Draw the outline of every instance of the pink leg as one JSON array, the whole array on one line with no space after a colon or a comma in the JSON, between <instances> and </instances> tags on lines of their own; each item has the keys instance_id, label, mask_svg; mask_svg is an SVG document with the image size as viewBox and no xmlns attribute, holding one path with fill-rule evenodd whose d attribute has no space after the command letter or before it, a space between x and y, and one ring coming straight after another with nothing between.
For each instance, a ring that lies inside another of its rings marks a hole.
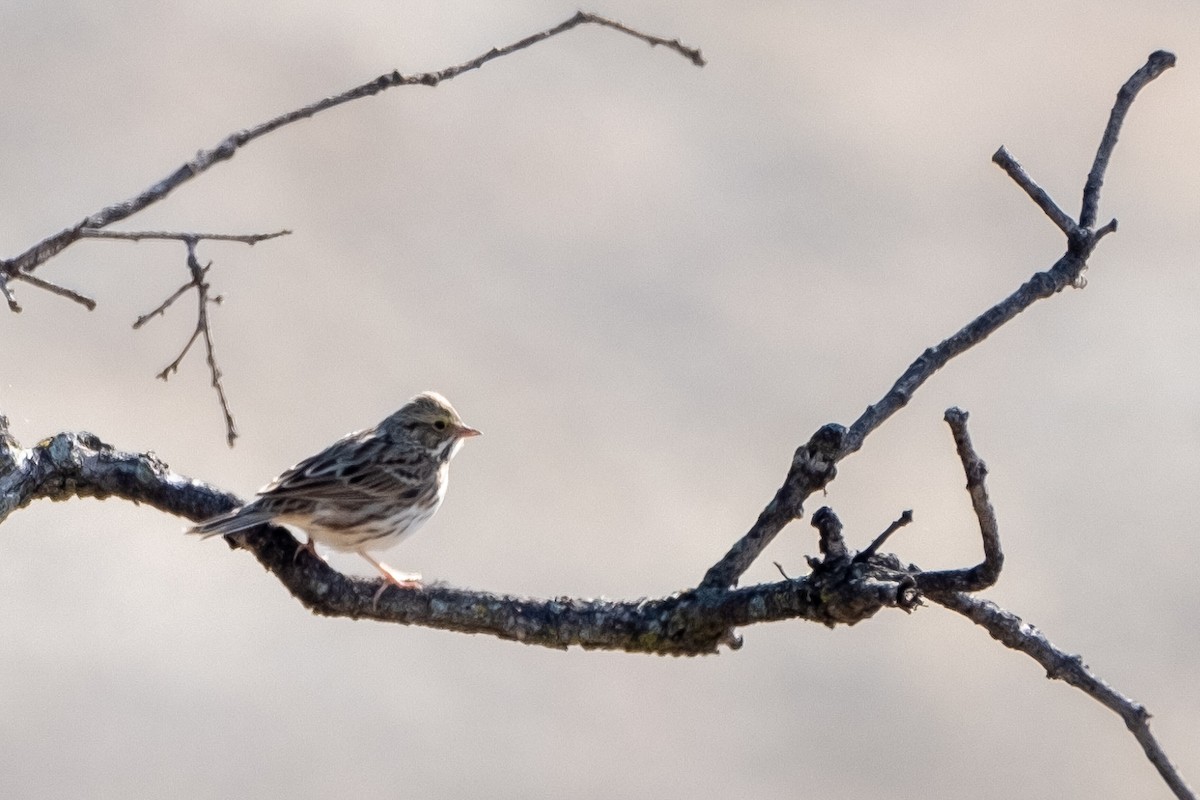
<instances>
[{"instance_id":1,"label":"pink leg","mask_svg":"<svg viewBox=\"0 0 1200 800\"><path fill-rule=\"evenodd\" d=\"M364 551L359 549L358 554L374 566L380 573L384 577L385 581L373 597L372 608L376 608L379 599L390 585L405 589L422 589L421 575L414 573L404 573L396 572L390 567L377 560Z\"/></svg>"},{"instance_id":2,"label":"pink leg","mask_svg":"<svg viewBox=\"0 0 1200 800\"><path fill-rule=\"evenodd\" d=\"M293 563L299 558L301 552L307 551L311 556L319 561L326 563L324 558L322 558L316 549L314 541L310 536L305 544L298 544L293 556Z\"/></svg>"}]
</instances>

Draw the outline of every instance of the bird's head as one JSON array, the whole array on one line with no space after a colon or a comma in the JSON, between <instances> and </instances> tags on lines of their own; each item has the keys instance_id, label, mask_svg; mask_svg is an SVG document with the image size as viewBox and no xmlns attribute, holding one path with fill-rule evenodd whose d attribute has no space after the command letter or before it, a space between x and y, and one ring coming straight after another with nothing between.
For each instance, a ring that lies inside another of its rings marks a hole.
<instances>
[{"instance_id":1,"label":"bird's head","mask_svg":"<svg viewBox=\"0 0 1200 800\"><path fill-rule=\"evenodd\" d=\"M465 424L453 406L441 395L435 392L424 392L412 398L400 409L385 420L381 426L390 436L407 438L427 449L439 460L449 460L456 452L464 439L480 435L480 431Z\"/></svg>"}]
</instances>

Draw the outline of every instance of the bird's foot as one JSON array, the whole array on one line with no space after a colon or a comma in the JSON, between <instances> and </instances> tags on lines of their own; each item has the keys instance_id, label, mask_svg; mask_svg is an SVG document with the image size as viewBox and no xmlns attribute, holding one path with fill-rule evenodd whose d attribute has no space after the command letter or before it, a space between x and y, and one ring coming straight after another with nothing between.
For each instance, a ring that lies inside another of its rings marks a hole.
<instances>
[{"instance_id":1,"label":"bird's foot","mask_svg":"<svg viewBox=\"0 0 1200 800\"><path fill-rule=\"evenodd\" d=\"M389 586L394 586L398 588L415 590L423 588L422 578L420 574L399 572L385 564L375 559L365 552L359 551L360 555L377 569L383 577L384 581L374 595L372 602L372 610L376 609L380 599Z\"/></svg>"},{"instance_id":2,"label":"bird's foot","mask_svg":"<svg viewBox=\"0 0 1200 800\"><path fill-rule=\"evenodd\" d=\"M298 559L301 553L307 551L311 556L319 561L326 563L316 549L315 543L313 539L309 538L306 542L302 544L298 543L295 551L293 555L293 563Z\"/></svg>"}]
</instances>

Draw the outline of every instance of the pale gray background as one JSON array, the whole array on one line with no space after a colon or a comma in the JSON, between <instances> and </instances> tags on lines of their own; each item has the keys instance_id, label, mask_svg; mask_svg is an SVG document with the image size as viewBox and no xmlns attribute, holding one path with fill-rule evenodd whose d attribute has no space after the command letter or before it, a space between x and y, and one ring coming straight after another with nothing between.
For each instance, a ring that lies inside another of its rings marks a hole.
<instances>
[{"instance_id":1,"label":"pale gray background","mask_svg":"<svg viewBox=\"0 0 1200 800\"><path fill-rule=\"evenodd\" d=\"M459 454L446 507L391 563L466 587L536 595L638 597L691 586L747 527L782 479L794 447L824 422L850 422L915 356L1059 256L1063 237L988 158L1003 143L1072 214L1116 89L1154 48L1174 49L1181 62L1137 101L1105 184L1102 215L1122 222L1093 258L1089 287L1043 303L943 372L843 467L827 498L859 547L910 506L918 521L893 540L901 555L929 568L972 564L981 550L942 409L962 405L987 464L1009 561L990 597L1023 615L1155 713L1154 729L1195 786L1200 779L1200 706L1196 510L1200 325L1196 238L1200 198L1200 12L1193 3L612 3L593 9L704 48L706 69L603 29L581 29L437 88L398 89L275 133L125 225L242 232L294 228L295 236L256 247L204 244L224 304L212 314L227 387L244 437L229 451L199 351L168 385L153 379L193 326L190 300L139 332L128 327L186 278L180 245L82 242L40 273L98 297L95 313L19 285L25 314L0 313L0 407L26 444L63 429L89 429L120 448L153 450L176 470L244 494L348 430L372 424L418 390L438 388L486 435ZM938 607L833 631L800 622L750 628L742 652L695 660L539 650L485 638L311 617L247 556L182 536L183 521L121 502L38 503L0 528L0 794L9 797L656 797L1153 797L1167 793L1118 718ZM5 256L111 202L133 195L230 131L392 70L439 69L567 18L574 4L401 2L6 3L0 7L0 238ZM776 579L772 559L799 574L816 541L806 520L787 529L745 581Z\"/></svg>"}]
</instances>

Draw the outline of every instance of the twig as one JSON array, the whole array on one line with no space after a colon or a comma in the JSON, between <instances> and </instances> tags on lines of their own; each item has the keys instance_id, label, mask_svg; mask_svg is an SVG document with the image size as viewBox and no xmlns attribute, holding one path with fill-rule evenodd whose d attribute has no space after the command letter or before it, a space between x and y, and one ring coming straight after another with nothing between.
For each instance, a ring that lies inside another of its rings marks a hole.
<instances>
[{"instance_id":1,"label":"twig","mask_svg":"<svg viewBox=\"0 0 1200 800\"><path fill-rule=\"evenodd\" d=\"M1075 231L1077 225L1030 176L1026 172L1023 168L1009 153L1005 147L1001 146L992 157L992 161L998 165L1018 184L1057 226L1065 234L1069 236Z\"/></svg>"},{"instance_id":2,"label":"twig","mask_svg":"<svg viewBox=\"0 0 1200 800\"><path fill-rule=\"evenodd\" d=\"M657 598L623 601L567 597L536 599L430 584L419 590L389 592L373 603L381 581L350 578L337 572L319 559L296 557L296 540L283 528L264 525L239 537L238 544L251 553L304 605L318 614L481 634L553 649L576 647L654 654L696 656L716 653L720 644L734 644L730 629L772 621L803 619L830 625L857 623L888 607L912 608L912 577L898 564L851 565L847 558L814 575L732 590L689 590ZM199 522L243 503L239 497L175 473L154 456L116 450L89 433L60 433L22 451L0 424L0 524L13 511L41 498L61 500L71 497L121 497Z\"/></svg>"},{"instance_id":3,"label":"twig","mask_svg":"<svg viewBox=\"0 0 1200 800\"><path fill-rule=\"evenodd\" d=\"M8 276L0 273L0 292L4 297L11 312L18 313L22 312L22 307L20 306L8 284Z\"/></svg>"},{"instance_id":4,"label":"twig","mask_svg":"<svg viewBox=\"0 0 1200 800\"><path fill-rule=\"evenodd\" d=\"M848 430L837 424L826 425L797 450L791 469L778 491L751 528L705 574L700 587L733 586L781 530L803 513L803 503L811 494L824 488L836 475L836 464L861 448L867 436L908 403L919 387L952 359L976 345L1035 302L1051 296L1070 285L1080 286L1088 257L1101 235L1088 230L1094 218L1084 216L1079 226L1069 231L1067 251L1050 269L1034 274L1024 285L936 346L927 349L912 363L879 401L869 406ZM1107 162L1120 125L1136 92L1175 62L1172 55L1158 50L1121 89L1093 169L1096 179L1089 178L1094 206ZM810 469L803 464L815 447L820 453L820 465ZM1116 228L1111 224L1105 234Z\"/></svg>"},{"instance_id":5,"label":"twig","mask_svg":"<svg viewBox=\"0 0 1200 800\"><path fill-rule=\"evenodd\" d=\"M211 297L209 293L210 286L204 279L212 263L202 266L197 259L195 251L197 240L186 235L183 239L187 248L187 265L192 278L176 290L154 310L138 318L132 325L136 330L155 316L163 315L168 307L192 288L196 290L198 311L196 324L189 338L175 359L157 374L158 378L165 381L178 370L183 360L197 340L202 337L206 348L206 361L209 367L212 386L216 391L224 418L228 446L232 447L238 435L221 379L222 375L216 360L210 322L208 316L208 305L220 303L220 297ZM178 238L172 236L163 238Z\"/></svg>"},{"instance_id":6,"label":"twig","mask_svg":"<svg viewBox=\"0 0 1200 800\"><path fill-rule=\"evenodd\" d=\"M913 513L911 509L906 510L869 544L867 548L856 554L853 559L856 563L869 560L889 538L893 534L901 528L913 522Z\"/></svg>"},{"instance_id":7,"label":"twig","mask_svg":"<svg viewBox=\"0 0 1200 800\"><path fill-rule=\"evenodd\" d=\"M651 35L647 35L613 20L608 19L592 13L581 12L571 21L575 23L588 22L611 28L622 32L646 42L652 46L664 46L677 52L690 60L698 67L704 67L706 63L699 49L691 48L684 45L677 38L669 40Z\"/></svg>"},{"instance_id":8,"label":"twig","mask_svg":"<svg viewBox=\"0 0 1200 800\"><path fill-rule=\"evenodd\" d=\"M1148 722L1150 715L1143 706L1122 695L1090 671L1079 656L1069 654L1057 648L1038 629L992 603L960 592L930 593L929 599L966 617L987 630L992 637L1007 647L1025 653L1044 667L1048 678L1062 680L1079 689L1120 716L1143 749L1146 755L1175 795L1182 800L1196 800L1196 796L1167 756L1149 729Z\"/></svg>"},{"instance_id":9,"label":"twig","mask_svg":"<svg viewBox=\"0 0 1200 800\"><path fill-rule=\"evenodd\" d=\"M217 394L224 417L228 445L232 448L238 435L221 380L222 375L216 361L213 340L207 312L210 303L220 303L219 298L210 298L208 291L210 287L203 279L210 265L201 267L195 255L196 240L187 240L187 263L197 290L198 312L196 331L203 334L206 348L206 361L210 369L211 383Z\"/></svg>"},{"instance_id":10,"label":"twig","mask_svg":"<svg viewBox=\"0 0 1200 800\"><path fill-rule=\"evenodd\" d=\"M13 278L20 280L47 291L69 299L84 306L90 311L95 309L96 303L93 299L67 288L26 273L17 273Z\"/></svg>"},{"instance_id":11,"label":"twig","mask_svg":"<svg viewBox=\"0 0 1200 800\"><path fill-rule=\"evenodd\" d=\"M211 330L207 320L207 312L203 311L204 321L202 329L206 347L206 361L209 367L211 376L211 384L217 394L224 418L228 446L233 447L238 435L234 421L221 379L222 375L216 361L214 346ZM204 303L220 303L219 298L208 299L206 295Z\"/></svg>"},{"instance_id":12,"label":"twig","mask_svg":"<svg viewBox=\"0 0 1200 800\"><path fill-rule=\"evenodd\" d=\"M1000 575L1004 560L995 514L989 499L985 483L987 468L972 446L966 426L968 413L957 408L950 408L945 413L945 419L951 429L967 480L967 488L981 530L984 552L984 561L969 569L922 571L915 576L917 588L923 593L952 591L977 592L994 584Z\"/></svg>"},{"instance_id":13,"label":"twig","mask_svg":"<svg viewBox=\"0 0 1200 800\"><path fill-rule=\"evenodd\" d=\"M139 241L144 240L156 240L199 241L203 240L240 242L252 246L260 242L291 234L291 230L286 229L264 234L232 234L156 231L115 231L91 229L86 229L81 232L80 238Z\"/></svg>"},{"instance_id":14,"label":"twig","mask_svg":"<svg viewBox=\"0 0 1200 800\"><path fill-rule=\"evenodd\" d=\"M203 150L169 175L132 198L106 207L75 224L41 241L17 256L0 262L0 271L12 276L18 272L30 272L85 235L85 231L102 229L131 216L166 197L173 190L217 164L233 157L238 150L254 140L279 128L348 102L375 95L393 87L409 85L435 86L468 71L477 69L490 61L510 54L583 24L596 24L675 51L700 67L705 63L699 51L674 41L639 32L620 23L594 14L579 12L571 18L553 27L501 48L495 48L466 62L437 71L407 75L393 71L339 94L319 100L252 127L231 133L211 149Z\"/></svg>"},{"instance_id":15,"label":"twig","mask_svg":"<svg viewBox=\"0 0 1200 800\"><path fill-rule=\"evenodd\" d=\"M196 285L193 280L190 280L181 286L156 308L152 311L137 318L132 325L133 329L138 329L156 316L164 315L166 310L181 296ZM160 375L165 381L165 375Z\"/></svg>"},{"instance_id":16,"label":"twig","mask_svg":"<svg viewBox=\"0 0 1200 800\"><path fill-rule=\"evenodd\" d=\"M181 363L200 334L200 328L198 324L192 332L189 338L175 359L155 376L163 381L167 381L171 375L177 373Z\"/></svg>"},{"instance_id":17,"label":"twig","mask_svg":"<svg viewBox=\"0 0 1200 800\"><path fill-rule=\"evenodd\" d=\"M843 524L830 507L822 507L812 517L811 524L819 533L818 547L821 554L825 556L827 561L845 558L848 553L843 534Z\"/></svg>"},{"instance_id":18,"label":"twig","mask_svg":"<svg viewBox=\"0 0 1200 800\"><path fill-rule=\"evenodd\" d=\"M1133 101L1142 88L1176 63L1176 55L1160 49L1149 56L1147 62L1128 79L1118 92L1116 101L1113 107L1085 185L1079 223L1082 228L1092 228L1098 216L1099 196L1110 157L1115 147L1121 127Z\"/></svg>"},{"instance_id":19,"label":"twig","mask_svg":"<svg viewBox=\"0 0 1200 800\"><path fill-rule=\"evenodd\" d=\"M702 655L716 652L719 645L739 641L730 633L734 627L787 619L805 619L829 625L854 624L889 606L911 611L918 599L912 592L913 576L891 557L878 556L863 564L847 559L826 559L810 576L740 589L697 589L653 599L610 601L561 597L546 601L434 585L418 590L388 593L377 606L373 601L380 582L346 578L318 559L295 559L296 540L282 528L264 526L241 536L240 542L301 602L317 614L375 620L487 635L527 644L562 649L572 646L670 655ZM60 433L25 451L9 434L6 419L0 415L0 524L14 511L40 498L62 500L71 497L119 497L198 521L242 505L239 497L177 474L152 455L117 451L89 433ZM933 592L930 599L973 620L1006 646L1026 653L1045 667L1049 677L1068 681L1122 716L1150 759L1179 798L1196 800L1149 730L1146 709L1119 694L1089 671L1079 658L1059 651L1036 629L992 604L961 592Z\"/></svg>"}]
</instances>

